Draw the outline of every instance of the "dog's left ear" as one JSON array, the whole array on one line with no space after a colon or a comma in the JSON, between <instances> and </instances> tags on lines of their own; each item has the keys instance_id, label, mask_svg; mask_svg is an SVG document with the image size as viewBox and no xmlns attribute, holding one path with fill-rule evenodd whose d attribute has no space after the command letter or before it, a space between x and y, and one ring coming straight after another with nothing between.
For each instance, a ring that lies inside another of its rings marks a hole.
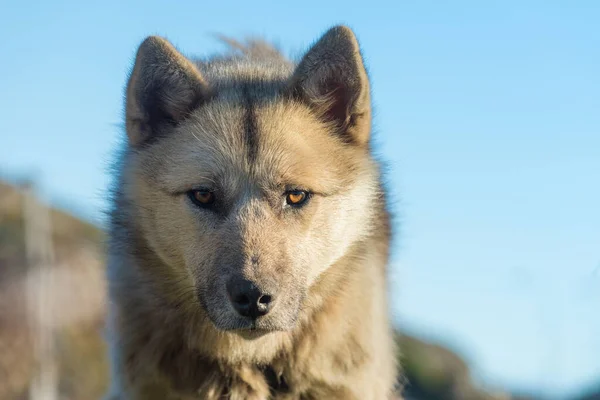
<instances>
[{"instance_id":1,"label":"dog's left ear","mask_svg":"<svg viewBox=\"0 0 600 400\"><path fill-rule=\"evenodd\" d=\"M327 31L305 55L299 64L293 76L291 83L294 96L308 103L311 108L324 120L332 125L341 138L348 142L364 145L369 142L371 119L371 111L369 81L363 62L358 42L352 30L345 26L336 26Z\"/></svg>"}]
</instances>

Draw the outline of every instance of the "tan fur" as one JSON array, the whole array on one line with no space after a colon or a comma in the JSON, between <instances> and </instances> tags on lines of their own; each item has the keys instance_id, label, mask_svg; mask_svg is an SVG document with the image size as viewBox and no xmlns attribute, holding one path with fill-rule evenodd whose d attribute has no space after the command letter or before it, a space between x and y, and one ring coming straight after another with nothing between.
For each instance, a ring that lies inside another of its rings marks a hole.
<instances>
[{"instance_id":1,"label":"tan fur","mask_svg":"<svg viewBox=\"0 0 600 400\"><path fill-rule=\"evenodd\" d=\"M378 165L371 153L369 84L356 39L348 27L336 27L327 32L296 66L273 50L253 52L252 43L238 55L200 61L187 59L163 38L150 37L140 47L127 89L126 123L129 140L119 164L111 220L108 276L111 302L108 330L112 364L112 384L108 400L158 399L292 399L390 399L397 379L396 355L388 313L386 279L390 226ZM252 323L236 314L224 287L231 277L244 277L275 296L272 310ZM195 207L185 192L209 186L218 199L210 210ZM306 206L295 210L285 204L284 193L298 187L313 193Z\"/></svg>"}]
</instances>

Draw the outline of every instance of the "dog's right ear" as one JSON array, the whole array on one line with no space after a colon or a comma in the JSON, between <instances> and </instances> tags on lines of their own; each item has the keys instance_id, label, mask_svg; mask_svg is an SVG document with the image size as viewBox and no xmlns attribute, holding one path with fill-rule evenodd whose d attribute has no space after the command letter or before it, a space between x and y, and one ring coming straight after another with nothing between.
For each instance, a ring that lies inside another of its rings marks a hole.
<instances>
[{"instance_id":1,"label":"dog's right ear","mask_svg":"<svg viewBox=\"0 0 600 400\"><path fill-rule=\"evenodd\" d=\"M135 63L128 82L126 94L126 127L129 143L135 146L161 134L169 125L173 126L180 122L195 108L207 99L209 95L209 88L194 64L186 58L172 45L165 39L155 36L150 36L142 42L137 52Z\"/></svg>"}]
</instances>

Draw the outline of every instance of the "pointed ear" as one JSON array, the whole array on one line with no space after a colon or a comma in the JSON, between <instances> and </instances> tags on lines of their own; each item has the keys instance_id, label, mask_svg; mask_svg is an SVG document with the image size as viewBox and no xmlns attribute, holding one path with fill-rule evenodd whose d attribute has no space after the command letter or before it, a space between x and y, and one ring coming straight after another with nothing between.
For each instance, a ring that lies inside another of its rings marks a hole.
<instances>
[{"instance_id":1,"label":"pointed ear","mask_svg":"<svg viewBox=\"0 0 600 400\"><path fill-rule=\"evenodd\" d=\"M364 66L358 42L352 30L344 26L336 26L327 31L307 53L300 62L292 79L292 89L295 96L308 103L317 113L320 117L331 124L344 140L361 145L367 144L370 136L371 112L369 80Z\"/></svg>"},{"instance_id":2,"label":"pointed ear","mask_svg":"<svg viewBox=\"0 0 600 400\"><path fill-rule=\"evenodd\" d=\"M171 45L167 40L156 36L149 36L140 46L137 52L135 63L128 82L126 94L126 129L130 144L137 145L157 136L169 125L175 125L180 122L196 107L208 98L209 92L208 87L197 68Z\"/></svg>"}]
</instances>

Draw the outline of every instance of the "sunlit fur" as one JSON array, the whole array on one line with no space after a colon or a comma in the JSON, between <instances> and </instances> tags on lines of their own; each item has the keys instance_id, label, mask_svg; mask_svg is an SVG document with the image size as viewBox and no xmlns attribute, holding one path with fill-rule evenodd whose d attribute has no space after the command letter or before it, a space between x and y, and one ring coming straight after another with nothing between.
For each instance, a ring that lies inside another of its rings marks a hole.
<instances>
[{"instance_id":1,"label":"sunlit fur","mask_svg":"<svg viewBox=\"0 0 600 400\"><path fill-rule=\"evenodd\" d=\"M378 163L373 157L370 141L371 112L369 83L354 33L346 27L332 27L296 65L260 42L243 45L231 42L242 51L206 60L188 60L165 39L151 36L140 46L127 88L126 119L128 142L118 163L111 216L108 273L111 302L107 335L111 349L112 381L108 399L228 399L232 400L301 399L390 400L398 373L387 302L386 279L390 226ZM226 294L225 282L233 276L241 276L276 294L273 310L253 323L235 312ZM192 203L186 191L209 187L215 194L214 209L204 209ZM309 200L297 209L286 203L286 189L311 192Z\"/></svg>"}]
</instances>

